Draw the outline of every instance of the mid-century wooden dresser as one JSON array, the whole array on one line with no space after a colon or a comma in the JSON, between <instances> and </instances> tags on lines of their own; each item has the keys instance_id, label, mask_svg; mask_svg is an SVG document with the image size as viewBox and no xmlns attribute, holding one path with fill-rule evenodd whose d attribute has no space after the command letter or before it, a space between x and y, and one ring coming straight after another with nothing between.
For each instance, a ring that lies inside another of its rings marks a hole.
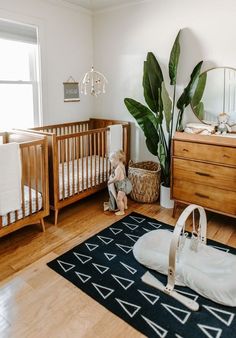
<instances>
[{"instance_id":1,"label":"mid-century wooden dresser","mask_svg":"<svg viewBox=\"0 0 236 338\"><path fill-rule=\"evenodd\" d=\"M182 132L176 132L172 142L172 168L171 191L171 196L175 203L174 211L178 202L189 204L198 204L209 210L231 216L236 218L236 138L231 137L213 136L206 136L189 134Z\"/></svg>"}]
</instances>

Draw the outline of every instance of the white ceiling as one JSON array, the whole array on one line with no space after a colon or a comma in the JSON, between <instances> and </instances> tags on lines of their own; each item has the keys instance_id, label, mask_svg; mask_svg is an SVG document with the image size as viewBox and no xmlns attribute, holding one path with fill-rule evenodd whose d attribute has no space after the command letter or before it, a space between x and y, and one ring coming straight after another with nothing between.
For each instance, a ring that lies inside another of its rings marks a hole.
<instances>
[{"instance_id":1,"label":"white ceiling","mask_svg":"<svg viewBox=\"0 0 236 338\"><path fill-rule=\"evenodd\" d=\"M128 4L138 3L142 1L143 0L63 0L66 2L76 5L78 5L84 8L94 11L102 10L113 7L121 5Z\"/></svg>"}]
</instances>

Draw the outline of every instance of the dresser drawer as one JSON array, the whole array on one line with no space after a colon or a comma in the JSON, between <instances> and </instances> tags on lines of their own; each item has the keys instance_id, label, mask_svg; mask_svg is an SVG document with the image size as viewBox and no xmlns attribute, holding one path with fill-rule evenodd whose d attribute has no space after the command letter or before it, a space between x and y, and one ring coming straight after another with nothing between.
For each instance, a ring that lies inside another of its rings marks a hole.
<instances>
[{"instance_id":1,"label":"dresser drawer","mask_svg":"<svg viewBox=\"0 0 236 338\"><path fill-rule=\"evenodd\" d=\"M207 186L203 184L198 184L189 182L182 180L174 180L174 184L172 188L172 198L176 200L184 202L197 204L210 209L227 214L230 214L236 216L236 191L231 191L223 190L215 187Z\"/></svg>"},{"instance_id":2,"label":"dresser drawer","mask_svg":"<svg viewBox=\"0 0 236 338\"><path fill-rule=\"evenodd\" d=\"M190 159L210 162L219 163L223 163L223 164L236 166L236 148L227 147L218 145L213 145L205 144L175 140L174 141L173 155L177 157L181 157Z\"/></svg>"},{"instance_id":3,"label":"dresser drawer","mask_svg":"<svg viewBox=\"0 0 236 338\"><path fill-rule=\"evenodd\" d=\"M178 180L182 180L204 185L209 186L213 186L215 187L232 191L236 191L236 168L230 167L225 167L220 165L200 162L184 159L177 158L173 158L173 177L174 181Z\"/></svg>"}]
</instances>

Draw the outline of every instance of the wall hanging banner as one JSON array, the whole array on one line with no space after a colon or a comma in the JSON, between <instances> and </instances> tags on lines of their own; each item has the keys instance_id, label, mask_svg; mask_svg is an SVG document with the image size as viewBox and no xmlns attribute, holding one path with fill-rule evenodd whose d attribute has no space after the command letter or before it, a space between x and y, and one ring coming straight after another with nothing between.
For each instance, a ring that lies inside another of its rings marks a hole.
<instances>
[{"instance_id":1,"label":"wall hanging banner","mask_svg":"<svg viewBox=\"0 0 236 338\"><path fill-rule=\"evenodd\" d=\"M66 80L68 81L63 83L64 87L64 102L78 102L80 101L79 94L79 83L74 80L73 77L70 76L68 80Z\"/></svg>"}]
</instances>

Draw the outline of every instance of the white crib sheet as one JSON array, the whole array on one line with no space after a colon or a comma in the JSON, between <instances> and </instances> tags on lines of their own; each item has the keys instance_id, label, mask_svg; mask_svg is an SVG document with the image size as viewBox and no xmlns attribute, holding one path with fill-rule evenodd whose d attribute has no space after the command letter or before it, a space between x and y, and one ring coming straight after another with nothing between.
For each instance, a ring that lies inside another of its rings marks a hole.
<instances>
[{"instance_id":1,"label":"white crib sheet","mask_svg":"<svg viewBox=\"0 0 236 338\"><path fill-rule=\"evenodd\" d=\"M42 196L40 192L38 192L38 208L36 208L36 190L32 189L31 189L32 209L32 213L34 213L42 208ZM24 186L24 193L25 199L24 203L25 217L30 215L30 195L29 193L30 191L28 186ZM10 213L10 223L8 223L8 219L7 215L2 216L2 225L5 226L15 222L16 221L15 212L16 211L14 211ZM17 211L18 220L23 218L23 215L22 208L18 210Z\"/></svg>"},{"instance_id":2,"label":"white crib sheet","mask_svg":"<svg viewBox=\"0 0 236 338\"><path fill-rule=\"evenodd\" d=\"M93 155L92 157L88 157L88 171L87 168L87 158L85 157L78 160L80 161L74 160L74 183L73 180L73 161L69 161L69 174L68 176L67 162L64 163L64 195L63 192L63 172L62 174L63 165L61 162L59 165L59 200L73 195L77 193L84 190L104 182L103 175L105 178L106 172L106 162L107 162L106 158ZM100 169L99 166L99 157L100 159ZM95 163L96 165L96 174L95 171ZM83 168L83 176L82 173L82 166ZM88 173L88 181L87 178L87 171ZM67 181L69 176L69 182ZM92 179L92 185L91 182L91 177ZM90 167L92 163L92 168ZM74 186L74 191L72 190Z\"/></svg>"}]
</instances>

